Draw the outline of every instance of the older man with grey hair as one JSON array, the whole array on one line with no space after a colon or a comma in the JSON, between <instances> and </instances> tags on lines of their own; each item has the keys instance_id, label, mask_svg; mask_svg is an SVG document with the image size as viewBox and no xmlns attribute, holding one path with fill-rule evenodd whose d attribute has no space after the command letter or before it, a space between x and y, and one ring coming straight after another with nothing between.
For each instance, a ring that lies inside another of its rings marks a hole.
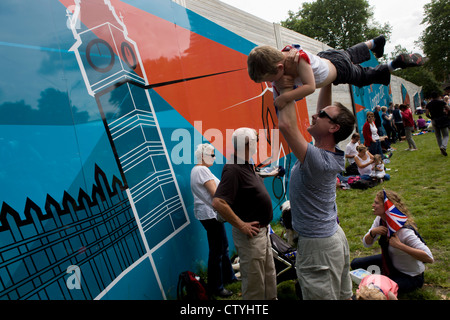
<instances>
[{"instance_id":1,"label":"older man with grey hair","mask_svg":"<svg viewBox=\"0 0 450 320\"><path fill-rule=\"evenodd\" d=\"M255 171L254 165L250 163L252 156L256 153L258 137L254 129L246 128L239 128L234 133L232 137L234 149L234 153L223 168L221 180L215 194L213 201L213 207L218 211L220 215L232 225L232 232L234 243L240 258L240 267L242 282L242 299L247 300L277 299L276 274L269 235L269 224L273 217L271 198L264 185L263 180Z\"/></svg>"}]
</instances>

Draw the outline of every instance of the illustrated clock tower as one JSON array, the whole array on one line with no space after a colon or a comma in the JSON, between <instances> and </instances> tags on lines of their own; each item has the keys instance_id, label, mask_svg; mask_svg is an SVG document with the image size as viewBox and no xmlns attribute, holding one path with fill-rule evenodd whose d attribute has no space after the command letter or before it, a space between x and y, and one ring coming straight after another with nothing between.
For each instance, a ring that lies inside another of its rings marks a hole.
<instances>
[{"instance_id":1,"label":"illustrated clock tower","mask_svg":"<svg viewBox=\"0 0 450 320\"><path fill-rule=\"evenodd\" d=\"M75 0L75 10L69 21L76 42L70 50L75 53L88 93L95 98L101 114L123 180L128 189L128 194L148 243L149 249L159 245L189 223L189 219L182 199L162 136L148 90L144 86L149 85L137 45L129 36L122 18L118 16L109 0Z\"/></svg>"}]
</instances>

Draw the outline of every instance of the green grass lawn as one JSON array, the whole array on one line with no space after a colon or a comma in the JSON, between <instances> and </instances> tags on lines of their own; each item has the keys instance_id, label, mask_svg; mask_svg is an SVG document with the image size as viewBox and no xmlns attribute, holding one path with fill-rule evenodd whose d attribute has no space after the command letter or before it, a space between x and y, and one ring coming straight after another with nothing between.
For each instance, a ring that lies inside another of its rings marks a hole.
<instances>
[{"instance_id":1,"label":"green grass lawn","mask_svg":"<svg viewBox=\"0 0 450 320\"><path fill-rule=\"evenodd\" d=\"M371 206L376 193L383 188L395 191L402 196L416 222L420 232L433 254L435 260L434 264L426 264L424 288L399 298L404 299L450 299L449 262L449 246L450 190L450 164L449 157L444 157L439 151L434 133L430 133L413 137L419 150L414 152L404 150L408 147L407 142L396 143L392 146L397 149L393 154L391 162L385 166L390 169L387 173L391 174L391 179L371 189L365 190L337 190L337 201L341 225L347 236L351 252L351 259L360 256L372 255L380 252L379 246L375 244L372 248L364 248L361 239L373 222L374 217L371 210Z\"/></svg>"},{"instance_id":2,"label":"green grass lawn","mask_svg":"<svg viewBox=\"0 0 450 320\"><path fill-rule=\"evenodd\" d=\"M441 300L450 298L449 263L449 252L450 184L450 162L449 157L444 157L439 151L434 133L430 132L419 136L413 136L419 151L404 151L408 147L407 142L400 142L392 145L396 150L386 168L391 170L385 171L391 175L391 179L373 188L366 190L351 189L347 190L337 190L337 197L338 213L341 226L345 232L348 240L351 252L351 259L356 257L377 254L381 252L377 243L371 248L365 248L362 243L362 238L370 227L374 218L371 208L372 203L376 193L383 188L395 191L402 196L416 222L420 232L433 254L435 262L431 264L426 264L425 277L425 284L422 288L406 295L398 296L402 300ZM295 299L294 281L287 281L279 285L279 299ZM228 299L239 299L240 281L227 287L237 293ZM278 223L273 223L273 227L276 233L281 235L283 229ZM357 286L353 285L355 291Z\"/></svg>"}]
</instances>

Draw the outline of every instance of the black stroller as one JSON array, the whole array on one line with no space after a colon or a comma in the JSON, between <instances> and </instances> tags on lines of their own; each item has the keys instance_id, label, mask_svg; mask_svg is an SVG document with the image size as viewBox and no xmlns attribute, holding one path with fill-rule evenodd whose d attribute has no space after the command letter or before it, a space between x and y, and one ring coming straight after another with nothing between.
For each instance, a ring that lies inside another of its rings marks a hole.
<instances>
[{"instance_id":1,"label":"black stroller","mask_svg":"<svg viewBox=\"0 0 450 320\"><path fill-rule=\"evenodd\" d=\"M296 271L295 269L296 249L291 247L291 246L275 233L270 233L270 237L272 246L272 251L274 259L277 276L277 284L287 280L293 280L297 279Z\"/></svg>"},{"instance_id":2,"label":"black stroller","mask_svg":"<svg viewBox=\"0 0 450 320\"><path fill-rule=\"evenodd\" d=\"M277 284L289 280L296 280L295 287L297 296L302 299L301 290L297 280L297 276L295 264L297 251L295 247L293 247L270 229L270 236L275 267L276 270ZM281 222L284 227L292 230L290 206L289 200L287 201L281 206L282 214Z\"/></svg>"},{"instance_id":3,"label":"black stroller","mask_svg":"<svg viewBox=\"0 0 450 320\"><path fill-rule=\"evenodd\" d=\"M296 254L296 249L292 247L274 232L270 232L270 237L272 246L272 250L276 272L277 285L284 281L291 280L295 280L295 292L298 298L302 301L302 296L301 289L297 280L297 275L295 266Z\"/></svg>"}]
</instances>

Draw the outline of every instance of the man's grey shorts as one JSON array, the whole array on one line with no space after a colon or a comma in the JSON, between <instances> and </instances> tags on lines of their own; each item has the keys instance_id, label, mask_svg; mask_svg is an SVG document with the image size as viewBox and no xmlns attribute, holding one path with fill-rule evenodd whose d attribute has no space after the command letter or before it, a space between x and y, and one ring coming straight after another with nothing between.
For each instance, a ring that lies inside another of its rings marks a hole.
<instances>
[{"instance_id":1,"label":"man's grey shorts","mask_svg":"<svg viewBox=\"0 0 450 320\"><path fill-rule=\"evenodd\" d=\"M317 238L299 237L297 250L296 267L299 282L304 300L340 300L349 299L352 295L352 283L350 275L350 256L348 243L345 234L339 225L338 229L333 236L325 238Z\"/></svg>"}]
</instances>

